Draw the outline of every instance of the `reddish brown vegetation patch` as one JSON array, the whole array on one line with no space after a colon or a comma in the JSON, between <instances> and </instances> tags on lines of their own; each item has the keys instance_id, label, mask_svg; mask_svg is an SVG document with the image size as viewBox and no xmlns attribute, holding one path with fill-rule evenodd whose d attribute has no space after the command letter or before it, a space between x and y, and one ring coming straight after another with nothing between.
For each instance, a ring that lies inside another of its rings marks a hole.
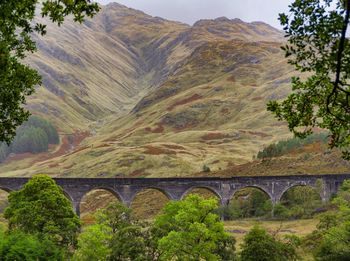
<instances>
[{"instance_id":1,"label":"reddish brown vegetation patch","mask_svg":"<svg viewBox=\"0 0 350 261\"><path fill-rule=\"evenodd\" d=\"M57 163L53 163L48 166L51 168L57 167L60 165Z\"/></svg>"},{"instance_id":2,"label":"reddish brown vegetation patch","mask_svg":"<svg viewBox=\"0 0 350 261\"><path fill-rule=\"evenodd\" d=\"M129 174L129 177L138 177L147 175L147 172L146 174L145 169L137 169L139 170L135 170Z\"/></svg>"},{"instance_id":3,"label":"reddish brown vegetation patch","mask_svg":"<svg viewBox=\"0 0 350 261\"><path fill-rule=\"evenodd\" d=\"M227 108L222 108L224 109L221 109L220 113L221 111L221 114L227 114L231 111Z\"/></svg>"},{"instance_id":4,"label":"reddish brown vegetation patch","mask_svg":"<svg viewBox=\"0 0 350 261\"><path fill-rule=\"evenodd\" d=\"M186 98L184 99L176 102L167 108L170 111L174 109L175 107L189 103L197 100L202 98L202 96L198 94L195 94L191 96L192 97Z\"/></svg>"},{"instance_id":5,"label":"reddish brown vegetation patch","mask_svg":"<svg viewBox=\"0 0 350 261\"><path fill-rule=\"evenodd\" d=\"M28 153L23 153L21 154L11 154L4 162L4 163L8 163L14 161L21 160L32 156L36 154ZM43 154L42 152L41 154Z\"/></svg>"},{"instance_id":6,"label":"reddish brown vegetation patch","mask_svg":"<svg viewBox=\"0 0 350 261\"><path fill-rule=\"evenodd\" d=\"M149 146L145 146L146 150L144 152L145 154L154 155L158 155L165 154L169 155L172 154L172 155L176 154L176 151L171 150L159 147Z\"/></svg>"},{"instance_id":7,"label":"reddish brown vegetation patch","mask_svg":"<svg viewBox=\"0 0 350 261\"><path fill-rule=\"evenodd\" d=\"M235 82L236 81L234 76L233 75L229 77L228 76L227 81L231 82Z\"/></svg>"}]
</instances>

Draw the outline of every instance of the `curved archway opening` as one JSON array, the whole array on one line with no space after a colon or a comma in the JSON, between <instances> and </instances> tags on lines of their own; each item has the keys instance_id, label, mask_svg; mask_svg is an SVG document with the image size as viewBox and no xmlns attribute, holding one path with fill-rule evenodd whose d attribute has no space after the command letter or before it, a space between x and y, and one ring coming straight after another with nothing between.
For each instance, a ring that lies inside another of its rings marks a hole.
<instances>
[{"instance_id":1,"label":"curved archway opening","mask_svg":"<svg viewBox=\"0 0 350 261\"><path fill-rule=\"evenodd\" d=\"M118 195L106 189L94 189L85 194L80 203L80 217L83 223L86 224L91 224L95 222L95 215L98 210L107 207L109 204L114 203L120 202Z\"/></svg>"},{"instance_id":2,"label":"curved archway opening","mask_svg":"<svg viewBox=\"0 0 350 261\"><path fill-rule=\"evenodd\" d=\"M263 190L259 188L255 187L244 187L235 192L235 193L227 206L222 208L222 215L225 220L247 219L252 218L258 218L258 219L271 217L273 207L271 199L269 195Z\"/></svg>"},{"instance_id":3,"label":"curved archway opening","mask_svg":"<svg viewBox=\"0 0 350 261\"><path fill-rule=\"evenodd\" d=\"M162 191L156 188L149 188L141 190L137 193L132 202L131 205L132 212L135 218L140 219L152 219L161 212L163 208L170 200L168 196Z\"/></svg>"},{"instance_id":4,"label":"curved archway opening","mask_svg":"<svg viewBox=\"0 0 350 261\"><path fill-rule=\"evenodd\" d=\"M283 219L294 219L311 218L317 213L322 211L322 207L323 203L321 198L320 193L317 189L310 186L304 185L296 185L286 190L281 197L280 201L275 207L274 213L276 217Z\"/></svg>"},{"instance_id":5,"label":"curved archway opening","mask_svg":"<svg viewBox=\"0 0 350 261\"><path fill-rule=\"evenodd\" d=\"M192 194L198 195L204 198L205 199L213 198L213 197L218 199L219 201L220 199L220 198L218 194L216 192L209 188L205 187L194 187L192 188L191 188L187 191L185 193L182 197L182 199L183 199Z\"/></svg>"}]
</instances>

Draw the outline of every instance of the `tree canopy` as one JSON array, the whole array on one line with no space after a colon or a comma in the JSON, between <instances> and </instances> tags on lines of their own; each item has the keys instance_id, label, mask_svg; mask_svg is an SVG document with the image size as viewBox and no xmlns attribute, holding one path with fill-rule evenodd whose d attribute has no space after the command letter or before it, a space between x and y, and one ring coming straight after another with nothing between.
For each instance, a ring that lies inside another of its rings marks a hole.
<instances>
[{"instance_id":1,"label":"tree canopy","mask_svg":"<svg viewBox=\"0 0 350 261\"><path fill-rule=\"evenodd\" d=\"M46 32L46 27L44 24L36 23L34 19L37 10L41 5L41 15L48 18L51 21L59 25L63 23L65 17L71 14L76 22L82 22L86 16L91 17L97 13L99 9L98 4L88 0L60 0L54 1L46 0L42 1L36 0L7 0L5 1L0 1L0 141L10 143L16 134L16 128L29 118L29 112L23 106L26 102L26 97L34 92L34 87L41 83L41 78L37 71L26 65L23 61L28 52L36 52L36 45L32 38L33 33L37 33L43 36Z\"/></svg>"},{"instance_id":2,"label":"tree canopy","mask_svg":"<svg viewBox=\"0 0 350 261\"><path fill-rule=\"evenodd\" d=\"M217 200L213 198L209 199L204 199L197 195L190 195L183 200L175 202L169 202L164 208L162 213L156 218L154 226L154 231L158 246L158 250L160 253L160 260L235 260L234 251L234 238L224 231L223 223L220 221L220 217L213 212L218 208Z\"/></svg>"},{"instance_id":3,"label":"tree canopy","mask_svg":"<svg viewBox=\"0 0 350 261\"><path fill-rule=\"evenodd\" d=\"M304 137L312 132L313 127L329 129L331 137L330 146L342 148L345 159L350 159L350 46L349 41L346 37L350 14L350 0L296 0L289 6L290 14L281 13L279 18L288 41L286 45L282 47L291 64L300 72L305 74L292 78L292 92L284 101L271 101L268 105L268 110L272 111L280 120L286 120L290 129L296 136Z\"/></svg>"},{"instance_id":4,"label":"tree canopy","mask_svg":"<svg viewBox=\"0 0 350 261\"><path fill-rule=\"evenodd\" d=\"M74 212L71 203L66 197L61 189L52 178L44 175L36 175L27 182L22 189L10 193L9 198L9 204L5 211L4 216L8 221L10 231L18 229L26 233L37 234L42 237L46 237L60 246L66 246L75 245L77 234L80 228L80 221L78 217Z\"/></svg>"},{"instance_id":5,"label":"tree canopy","mask_svg":"<svg viewBox=\"0 0 350 261\"><path fill-rule=\"evenodd\" d=\"M290 238L284 242L278 240L271 235L267 233L265 229L255 226L249 232L244 238L244 241L242 245L241 260L248 261L277 261L296 260L300 260L296 252L296 247L298 244L297 240L294 240L294 238Z\"/></svg>"}]
</instances>

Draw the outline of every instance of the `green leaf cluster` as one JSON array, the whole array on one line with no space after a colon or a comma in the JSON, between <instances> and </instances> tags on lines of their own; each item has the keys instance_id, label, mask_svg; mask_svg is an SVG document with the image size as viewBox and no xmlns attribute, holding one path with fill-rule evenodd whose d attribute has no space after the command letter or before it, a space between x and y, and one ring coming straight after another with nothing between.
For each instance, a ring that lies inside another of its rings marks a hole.
<instances>
[{"instance_id":1,"label":"green leaf cluster","mask_svg":"<svg viewBox=\"0 0 350 261\"><path fill-rule=\"evenodd\" d=\"M160 253L160 260L235 260L234 251L234 246L235 240L229 234L224 231L223 223L220 220L219 216L213 212L217 207L217 200L213 198L209 199L204 199L197 195L189 195L186 199L181 201L168 203L161 214L156 218L153 230L157 239L158 250Z\"/></svg>"},{"instance_id":2,"label":"green leaf cluster","mask_svg":"<svg viewBox=\"0 0 350 261\"><path fill-rule=\"evenodd\" d=\"M307 237L304 244L313 251L315 259L321 261L332 260L337 261L350 260L350 180L346 180L342 185L338 194L333 200L333 202L337 208L337 210L326 213L320 218L320 222L317 227L317 230ZM308 245L311 241L313 244Z\"/></svg>"},{"instance_id":3,"label":"green leaf cluster","mask_svg":"<svg viewBox=\"0 0 350 261\"><path fill-rule=\"evenodd\" d=\"M280 14L280 20L289 43L282 47L291 64L305 76L292 78L292 92L284 101L272 101L267 105L268 110L273 112L279 120L287 120L289 129L298 137L304 137L311 133L314 126L329 130L331 135L330 147L337 147L343 150L345 158L350 158L350 81L350 45L346 35L350 13L350 1L328 0L295 0L289 7L290 14Z\"/></svg>"},{"instance_id":4,"label":"green leaf cluster","mask_svg":"<svg viewBox=\"0 0 350 261\"><path fill-rule=\"evenodd\" d=\"M244 238L244 241L242 245L242 250L240 254L241 261L280 261L297 260L301 260L297 253L296 249L299 244L299 240L293 237L287 238L284 242L275 238L271 235L267 233L265 229L255 226L249 232Z\"/></svg>"},{"instance_id":5,"label":"green leaf cluster","mask_svg":"<svg viewBox=\"0 0 350 261\"><path fill-rule=\"evenodd\" d=\"M11 192L9 196L9 204L4 213L4 217L8 220L9 231L19 230L25 233L36 235L41 238L46 238L61 247L67 248L76 245L76 240L80 227L80 221L78 217L74 212L70 201L65 196L61 188L55 182L52 178L42 175L36 175L27 182L21 190Z\"/></svg>"}]
</instances>

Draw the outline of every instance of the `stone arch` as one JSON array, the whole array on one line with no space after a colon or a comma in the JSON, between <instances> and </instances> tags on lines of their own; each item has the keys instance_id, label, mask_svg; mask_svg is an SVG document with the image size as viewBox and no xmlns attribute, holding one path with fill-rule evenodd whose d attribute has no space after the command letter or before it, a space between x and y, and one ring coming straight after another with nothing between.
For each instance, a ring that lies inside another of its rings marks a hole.
<instances>
[{"instance_id":1,"label":"stone arch","mask_svg":"<svg viewBox=\"0 0 350 261\"><path fill-rule=\"evenodd\" d=\"M186 196L190 194L190 192L194 190L195 189L205 189L211 192L221 201L223 200L221 199L223 199L221 194L216 189L209 186L204 186L196 185L194 186L193 186L187 189L186 190L182 195L181 198L181 200L185 198Z\"/></svg>"},{"instance_id":2,"label":"stone arch","mask_svg":"<svg viewBox=\"0 0 350 261\"><path fill-rule=\"evenodd\" d=\"M92 213L99 209L107 206L111 202L116 201L123 202L123 199L118 192L108 187L98 186L99 187L94 187L86 191L85 193L81 194L81 198L77 199L74 203L76 206L76 212L83 218L85 217L84 223L91 223L94 219ZM92 193L96 193L95 195Z\"/></svg>"},{"instance_id":3,"label":"stone arch","mask_svg":"<svg viewBox=\"0 0 350 261\"><path fill-rule=\"evenodd\" d=\"M72 204L73 206L74 200L72 197L66 190L62 189L62 191L65 196Z\"/></svg>"},{"instance_id":4,"label":"stone arch","mask_svg":"<svg viewBox=\"0 0 350 261\"><path fill-rule=\"evenodd\" d=\"M316 184L312 182L308 183L304 182L296 182L283 189L281 194L279 200L280 205L290 212L286 212L284 209L280 214L290 216L288 217L296 219L305 218L311 218L315 213L319 213L320 211L324 211L322 207L322 197L321 193L317 189ZM296 189L298 188L303 188L300 190Z\"/></svg>"},{"instance_id":5,"label":"stone arch","mask_svg":"<svg viewBox=\"0 0 350 261\"><path fill-rule=\"evenodd\" d=\"M145 187L137 190L133 195L130 202L130 207L135 217L141 219L150 219L155 217L168 202L172 200L171 195L167 191L163 189L158 187L151 186L149 187Z\"/></svg>"},{"instance_id":6,"label":"stone arch","mask_svg":"<svg viewBox=\"0 0 350 261\"><path fill-rule=\"evenodd\" d=\"M273 195L270 191L262 186L254 185L246 185L248 186L243 186L235 189L229 199L229 201L228 203L233 199L236 193L243 189L245 189L252 188L257 189L261 191L267 195L272 202L274 202L275 197Z\"/></svg>"},{"instance_id":7,"label":"stone arch","mask_svg":"<svg viewBox=\"0 0 350 261\"><path fill-rule=\"evenodd\" d=\"M134 192L131 198L130 199L130 204L132 203L137 195L138 194L143 191L148 190L155 190L160 192L164 195L170 200L173 200L173 198L166 190L156 186L150 186L148 187L144 187L139 189L135 191Z\"/></svg>"},{"instance_id":8,"label":"stone arch","mask_svg":"<svg viewBox=\"0 0 350 261\"><path fill-rule=\"evenodd\" d=\"M248 218L266 218L271 216L273 212L273 206L274 202L272 193L271 193L262 186L252 185L246 185L235 189L225 205L229 211L224 214L223 218L229 220L241 219Z\"/></svg>"},{"instance_id":9,"label":"stone arch","mask_svg":"<svg viewBox=\"0 0 350 261\"><path fill-rule=\"evenodd\" d=\"M13 190L9 188L1 186L0 185L0 190L4 191L8 193L11 193Z\"/></svg>"},{"instance_id":10,"label":"stone arch","mask_svg":"<svg viewBox=\"0 0 350 261\"><path fill-rule=\"evenodd\" d=\"M293 188L301 186L302 187L310 187L314 189L316 189L316 185L314 183L310 183L305 181L297 181L299 182L294 182L291 184L290 184L281 190L282 191L278 194L276 198L276 202L280 202L284 194L289 190ZM322 194L320 194L320 198L322 199Z\"/></svg>"}]
</instances>

